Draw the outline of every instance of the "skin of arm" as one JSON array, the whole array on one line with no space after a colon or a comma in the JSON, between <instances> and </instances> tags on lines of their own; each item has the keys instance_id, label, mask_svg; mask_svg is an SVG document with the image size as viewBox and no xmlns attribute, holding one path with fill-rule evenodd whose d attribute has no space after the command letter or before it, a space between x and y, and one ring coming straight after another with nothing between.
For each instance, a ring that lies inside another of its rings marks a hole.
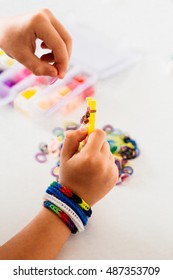
<instances>
[{"instance_id":1,"label":"skin of arm","mask_svg":"<svg viewBox=\"0 0 173 280\"><path fill-rule=\"evenodd\" d=\"M72 47L72 41L70 36L66 30L48 9L43 10L30 14L14 17L0 19L0 47L9 55L24 65L36 75L47 75L49 76L63 78L67 69ZM109 192L116 183L118 179L118 171L108 145L105 139L104 131L96 130L87 138L87 130L79 130L77 131L68 131L64 143L61 156L60 183L65 185L92 206ZM34 260L39 259L54 259L69 237L71 233L67 226L53 213L46 208L42 208L36 217L22 230L3 245L0 249L0 259L24 260L30 259ZM47 54L43 55L39 58L35 55L36 47L36 39L42 39L41 48L50 50ZM78 153L79 143L84 140L86 142L85 147Z\"/></svg>"},{"instance_id":2,"label":"skin of arm","mask_svg":"<svg viewBox=\"0 0 173 280\"><path fill-rule=\"evenodd\" d=\"M97 129L89 136L83 149L79 153L78 151L79 143L87 138L87 130L67 131L61 155L60 183L65 185L74 192L86 201L89 205L93 206L96 202L102 198L111 190L118 180L118 170L116 166L108 144L105 140L105 133L101 130ZM46 208L42 208L36 217L22 230L3 245L0 249L0 259L13 260L17 259L22 260L54 259L65 243L71 234L68 228L56 215Z\"/></svg>"},{"instance_id":3,"label":"skin of arm","mask_svg":"<svg viewBox=\"0 0 173 280\"><path fill-rule=\"evenodd\" d=\"M63 78L67 69L72 49L72 40L68 32L63 26L47 8L30 14L18 16L0 18L0 47L10 56L17 60L28 68L36 75L45 75L54 77ZM43 208L37 216L20 232L0 248L0 259L50 259L55 258L56 254L70 235L70 231L64 223L49 211L47 209ZM49 50L48 52L39 58L35 55L37 38L41 40L41 48Z\"/></svg>"},{"instance_id":4,"label":"skin of arm","mask_svg":"<svg viewBox=\"0 0 173 280\"><path fill-rule=\"evenodd\" d=\"M68 62L71 54L72 48L72 40L68 32L63 26L47 8L33 13L19 16L9 17L0 18L0 48L4 50L8 55L17 60L24 65L36 75L43 75L61 78L63 78L66 72L68 66ZM41 48L48 49L48 52L40 57L40 58L35 55L36 47L36 40L39 39L42 41Z\"/></svg>"},{"instance_id":5,"label":"skin of arm","mask_svg":"<svg viewBox=\"0 0 173 280\"><path fill-rule=\"evenodd\" d=\"M0 260L43 260L55 259L55 257L69 237L70 235L70 231L66 225L53 213L46 208L42 208L36 217L23 229L17 234L4 244L0 249Z\"/></svg>"}]
</instances>

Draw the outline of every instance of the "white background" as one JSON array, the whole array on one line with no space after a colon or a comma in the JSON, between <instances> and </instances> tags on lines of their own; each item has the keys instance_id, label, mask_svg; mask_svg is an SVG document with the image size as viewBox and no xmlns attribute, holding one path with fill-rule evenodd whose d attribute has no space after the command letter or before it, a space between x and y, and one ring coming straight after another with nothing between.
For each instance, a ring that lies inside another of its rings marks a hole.
<instances>
[{"instance_id":1,"label":"white background","mask_svg":"<svg viewBox=\"0 0 173 280\"><path fill-rule=\"evenodd\" d=\"M144 56L143 60L134 67L112 78L98 83L96 95L98 105L97 126L101 127L105 124L109 123L130 133L137 141L141 149L141 155L134 163L135 172L133 177L124 185L115 189L93 208L93 216L89 223L85 232L71 237L59 255L59 259L173 259L173 202L172 162L173 154L172 150L173 92L173 76L170 59L173 52L173 1L165 0L100 0L79 1L75 0L53 1L18 1L1 1L0 16L17 14L45 7L50 8L56 16L62 19L68 15L73 16L80 22L86 23L114 41L120 40L127 47L141 52ZM11 237L26 224L39 211L42 200L42 194L52 178L49 172L52 162L41 165L34 161L34 154L37 150L39 142L51 140L51 130L54 126L51 122L46 125L26 118L10 108L3 108L0 112L0 240L1 244ZM68 118L78 120L83 111L82 108ZM59 125L60 120L56 119Z\"/></svg>"}]
</instances>

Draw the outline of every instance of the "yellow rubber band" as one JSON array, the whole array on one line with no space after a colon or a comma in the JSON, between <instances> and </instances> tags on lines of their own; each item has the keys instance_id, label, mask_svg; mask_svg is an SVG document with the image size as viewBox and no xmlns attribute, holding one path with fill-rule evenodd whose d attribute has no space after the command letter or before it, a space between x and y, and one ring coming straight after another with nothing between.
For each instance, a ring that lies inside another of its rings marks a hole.
<instances>
[{"instance_id":1,"label":"yellow rubber band","mask_svg":"<svg viewBox=\"0 0 173 280\"><path fill-rule=\"evenodd\" d=\"M80 207L87 211L91 208L90 207L82 198L82 203L78 204Z\"/></svg>"}]
</instances>

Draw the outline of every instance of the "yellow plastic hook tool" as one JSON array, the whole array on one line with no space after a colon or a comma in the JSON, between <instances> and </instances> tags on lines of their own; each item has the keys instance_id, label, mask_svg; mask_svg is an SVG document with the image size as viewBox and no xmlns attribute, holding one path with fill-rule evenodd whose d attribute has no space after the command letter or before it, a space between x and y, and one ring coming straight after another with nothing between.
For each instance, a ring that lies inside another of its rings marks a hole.
<instances>
[{"instance_id":1,"label":"yellow plastic hook tool","mask_svg":"<svg viewBox=\"0 0 173 280\"><path fill-rule=\"evenodd\" d=\"M90 115L89 117L89 121L87 125L88 131L88 135L89 135L93 132L95 128L96 118L96 100L91 97L87 97L89 98L86 98L87 102L87 112L88 110Z\"/></svg>"}]
</instances>

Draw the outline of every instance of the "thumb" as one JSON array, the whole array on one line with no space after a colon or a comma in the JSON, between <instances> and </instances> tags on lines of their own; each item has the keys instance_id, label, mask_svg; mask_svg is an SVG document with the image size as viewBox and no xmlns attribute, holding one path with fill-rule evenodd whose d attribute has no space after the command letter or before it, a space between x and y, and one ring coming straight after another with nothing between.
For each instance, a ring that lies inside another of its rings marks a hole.
<instances>
[{"instance_id":1,"label":"thumb","mask_svg":"<svg viewBox=\"0 0 173 280\"><path fill-rule=\"evenodd\" d=\"M23 55L19 59L16 57L17 60L24 65L31 71L36 75L39 76L41 75L50 76L54 77L58 75L57 70L55 67L47 62L43 61L37 57L34 53L32 53L30 49L26 49L23 51Z\"/></svg>"},{"instance_id":2,"label":"thumb","mask_svg":"<svg viewBox=\"0 0 173 280\"><path fill-rule=\"evenodd\" d=\"M66 160L70 159L78 150L80 142L84 140L87 136L88 132L87 133L87 128L84 128L80 130L68 130L65 135L65 138L63 146L61 153L61 157Z\"/></svg>"}]
</instances>

